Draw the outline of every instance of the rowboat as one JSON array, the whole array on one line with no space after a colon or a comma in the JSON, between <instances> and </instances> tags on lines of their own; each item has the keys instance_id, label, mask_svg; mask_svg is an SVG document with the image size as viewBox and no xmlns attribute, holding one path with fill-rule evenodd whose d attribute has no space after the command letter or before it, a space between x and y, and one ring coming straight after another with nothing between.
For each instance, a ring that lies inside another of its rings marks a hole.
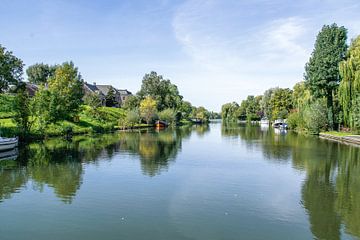
<instances>
[{"instance_id":1,"label":"rowboat","mask_svg":"<svg viewBox=\"0 0 360 240\"><path fill-rule=\"evenodd\" d=\"M9 160L13 160L17 159L18 155L18 150L17 148L13 148L13 149L5 151L1 151L0 154L0 161Z\"/></svg>"},{"instance_id":2,"label":"rowboat","mask_svg":"<svg viewBox=\"0 0 360 240\"><path fill-rule=\"evenodd\" d=\"M0 151L5 151L13 149L17 147L18 145L18 138L4 138L0 137Z\"/></svg>"}]
</instances>

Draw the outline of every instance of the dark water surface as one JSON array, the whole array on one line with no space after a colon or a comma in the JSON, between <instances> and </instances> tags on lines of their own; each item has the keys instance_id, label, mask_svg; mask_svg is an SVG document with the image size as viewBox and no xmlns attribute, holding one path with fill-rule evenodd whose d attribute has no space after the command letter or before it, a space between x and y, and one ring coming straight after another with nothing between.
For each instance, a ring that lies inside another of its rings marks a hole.
<instances>
[{"instance_id":1,"label":"dark water surface","mask_svg":"<svg viewBox=\"0 0 360 240\"><path fill-rule=\"evenodd\" d=\"M53 239L133 239L156 240L199 239L205 240L234 239L358 239L360 235L360 148L343 145L312 137L299 136L292 133L280 134L271 129L258 126L232 125L224 126L220 122L204 126L183 127L175 130L135 132L124 132L93 137L75 137L71 142L58 139L53 139L40 143L34 143L20 149L17 160L0 160L0 239Z\"/></svg>"}]
</instances>

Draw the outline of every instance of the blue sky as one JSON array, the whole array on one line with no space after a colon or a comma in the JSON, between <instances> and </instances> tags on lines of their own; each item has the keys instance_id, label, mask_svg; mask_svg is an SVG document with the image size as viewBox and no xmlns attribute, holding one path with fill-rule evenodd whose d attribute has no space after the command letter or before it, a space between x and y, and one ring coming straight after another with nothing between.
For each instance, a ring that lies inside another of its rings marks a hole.
<instances>
[{"instance_id":1,"label":"blue sky","mask_svg":"<svg viewBox=\"0 0 360 240\"><path fill-rule=\"evenodd\" d=\"M312 50L316 35L323 25L335 22L339 25L344 25L349 31L349 39L360 34L360 2L356 0L304 0L300 1L280 0L107 0L100 1L74 0L2 0L0 8L0 43L23 60L27 66L40 62L52 64L72 60L78 67L86 81L109 84L135 92L140 88L143 75L153 70L167 78L177 85L185 99L190 101L195 105L202 105L212 110L219 111L223 102L240 101L250 94L257 95L261 94L269 87L291 87L297 82L302 80L305 65Z\"/></svg>"}]
</instances>

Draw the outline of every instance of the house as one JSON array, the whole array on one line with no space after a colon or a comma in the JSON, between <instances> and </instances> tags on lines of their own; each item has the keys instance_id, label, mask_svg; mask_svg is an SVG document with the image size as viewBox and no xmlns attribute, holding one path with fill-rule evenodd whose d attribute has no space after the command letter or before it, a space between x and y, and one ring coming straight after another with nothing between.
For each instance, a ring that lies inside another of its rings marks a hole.
<instances>
[{"instance_id":1,"label":"house","mask_svg":"<svg viewBox=\"0 0 360 240\"><path fill-rule=\"evenodd\" d=\"M117 89L110 85L99 85L94 82L93 84L90 84L86 82L84 84L84 95L91 94L97 94L99 97L104 107L106 104L106 97L110 90L111 89L115 90L114 91L114 97L115 103L116 101L115 107L121 107L124 102L128 97L132 95L132 93L125 89L126 90L121 90Z\"/></svg>"}]
</instances>

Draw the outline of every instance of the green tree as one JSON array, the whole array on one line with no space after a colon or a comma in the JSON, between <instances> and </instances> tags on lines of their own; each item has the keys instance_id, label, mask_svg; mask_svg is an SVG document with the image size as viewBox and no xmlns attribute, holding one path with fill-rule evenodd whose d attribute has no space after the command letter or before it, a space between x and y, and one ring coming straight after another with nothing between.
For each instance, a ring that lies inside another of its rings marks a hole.
<instances>
[{"instance_id":1,"label":"green tree","mask_svg":"<svg viewBox=\"0 0 360 240\"><path fill-rule=\"evenodd\" d=\"M319 134L322 130L326 130L328 127L327 109L325 101L324 100L326 99L318 99L313 103L306 108L304 112L304 117L305 123L307 128L311 134Z\"/></svg>"},{"instance_id":2,"label":"green tree","mask_svg":"<svg viewBox=\"0 0 360 240\"><path fill-rule=\"evenodd\" d=\"M77 69L72 62L65 62L55 70L55 75L48 80L48 87L39 89L35 97L36 112L38 112L37 116L41 122L45 125L50 122L55 122L59 120L69 119L69 118L77 113L82 102L83 92L83 81Z\"/></svg>"},{"instance_id":3,"label":"green tree","mask_svg":"<svg viewBox=\"0 0 360 240\"><path fill-rule=\"evenodd\" d=\"M288 114L293 107L292 100L292 90L291 90L287 88L286 89L280 88L275 88L273 92L270 99L270 103L272 114L271 113L272 119L273 120L274 120L278 118L282 119L286 118Z\"/></svg>"},{"instance_id":4,"label":"green tree","mask_svg":"<svg viewBox=\"0 0 360 240\"><path fill-rule=\"evenodd\" d=\"M115 106L116 103L115 98L115 91L113 87L110 87L108 92L106 96L105 95L106 105L107 107L111 107Z\"/></svg>"},{"instance_id":5,"label":"green tree","mask_svg":"<svg viewBox=\"0 0 360 240\"><path fill-rule=\"evenodd\" d=\"M126 109L127 110L131 110L139 107L140 103L140 98L137 96L129 96L125 101L122 106L122 108Z\"/></svg>"},{"instance_id":6,"label":"green tree","mask_svg":"<svg viewBox=\"0 0 360 240\"><path fill-rule=\"evenodd\" d=\"M51 65L41 63L37 63L37 64L32 65L27 68L26 73L28 77L28 81L31 83L38 84L45 84L48 80L49 78L54 76L57 66L55 65L51 66Z\"/></svg>"},{"instance_id":7,"label":"green tree","mask_svg":"<svg viewBox=\"0 0 360 240\"><path fill-rule=\"evenodd\" d=\"M237 121L239 118L239 107L238 103L234 102L230 103L227 103L222 106L221 115L221 116L223 120L232 121Z\"/></svg>"},{"instance_id":8,"label":"green tree","mask_svg":"<svg viewBox=\"0 0 360 240\"><path fill-rule=\"evenodd\" d=\"M157 111L157 103L151 96L147 97L143 100L140 103L140 113L147 123L148 124L150 124L154 119L154 117Z\"/></svg>"},{"instance_id":9,"label":"green tree","mask_svg":"<svg viewBox=\"0 0 360 240\"><path fill-rule=\"evenodd\" d=\"M190 118L190 117L192 110L192 106L190 102L186 101L182 101L181 106L180 104L179 112L181 112L182 117L186 119Z\"/></svg>"},{"instance_id":10,"label":"green tree","mask_svg":"<svg viewBox=\"0 0 360 240\"><path fill-rule=\"evenodd\" d=\"M16 123L19 129L19 133L21 134L21 137L26 137L30 131L30 130L32 123L31 119L32 111L31 112L32 108L31 100L26 89L26 87L25 83L19 85L17 89L17 91L14 103L14 110L16 114L14 118L14 120Z\"/></svg>"},{"instance_id":11,"label":"green tree","mask_svg":"<svg viewBox=\"0 0 360 240\"><path fill-rule=\"evenodd\" d=\"M270 102L271 98L272 95L275 90L279 88L270 88L264 92L263 96L260 102L260 108L262 112L264 117L270 120L273 118L272 113L272 107Z\"/></svg>"},{"instance_id":12,"label":"green tree","mask_svg":"<svg viewBox=\"0 0 360 240\"><path fill-rule=\"evenodd\" d=\"M176 121L176 112L172 109L166 109L158 113L159 119L165 121L170 124L174 124Z\"/></svg>"},{"instance_id":13,"label":"green tree","mask_svg":"<svg viewBox=\"0 0 360 240\"><path fill-rule=\"evenodd\" d=\"M352 104L354 100L360 96L360 35L354 40L352 41L351 45L347 54L346 60L342 61L339 68L340 70L341 80L339 88L339 98L342 109L343 110L344 122L347 126L354 127L354 122L351 114L355 109Z\"/></svg>"},{"instance_id":14,"label":"green tree","mask_svg":"<svg viewBox=\"0 0 360 240\"><path fill-rule=\"evenodd\" d=\"M305 82L301 81L303 82L296 83L294 87L293 88L293 95L292 93L294 107L299 111L302 111L305 107L309 105L311 101L311 94L309 89L307 89Z\"/></svg>"},{"instance_id":15,"label":"green tree","mask_svg":"<svg viewBox=\"0 0 360 240\"><path fill-rule=\"evenodd\" d=\"M171 83L170 80L165 80L162 75L159 75L155 72L151 72L150 74L146 74L143 79L141 89L137 94L142 100L149 96L153 98L153 99L157 101L157 108L161 111L167 108L177 109L181 106L182 98L183 98L179 93L177 86Z\"/></svg>"},{"instance_id":16,"label":"green tree","mask_svg":"<svg viewBox=\"0 0 360 240\"><path fill-rule=\"evenodd\" d=\"M10 84L16 85L22 80L23 68L24 64L23 63L19 58L15 57L11 51L7 51L5 47L0 46L0 93L4 92L8 87Z\"/></svg>"},{"instance_id":17,"label":"green tree","mask_svg":"<svg viewBox=\"0 0 360 240\"><path fill-rule=\"evenodd\" d=\"M324 97L327 99L328 116L331 129L334 121L334 109L333 96L340 82L339 67L339 63L344 60L347 48L346 42L347 38L347 30L343 27L339 27L335 24L329 25L325 25L319 33L316 40L314 49L309 61L305 67L305 80L312 94L316 99Z\"/></svg>"}]
</instances>

